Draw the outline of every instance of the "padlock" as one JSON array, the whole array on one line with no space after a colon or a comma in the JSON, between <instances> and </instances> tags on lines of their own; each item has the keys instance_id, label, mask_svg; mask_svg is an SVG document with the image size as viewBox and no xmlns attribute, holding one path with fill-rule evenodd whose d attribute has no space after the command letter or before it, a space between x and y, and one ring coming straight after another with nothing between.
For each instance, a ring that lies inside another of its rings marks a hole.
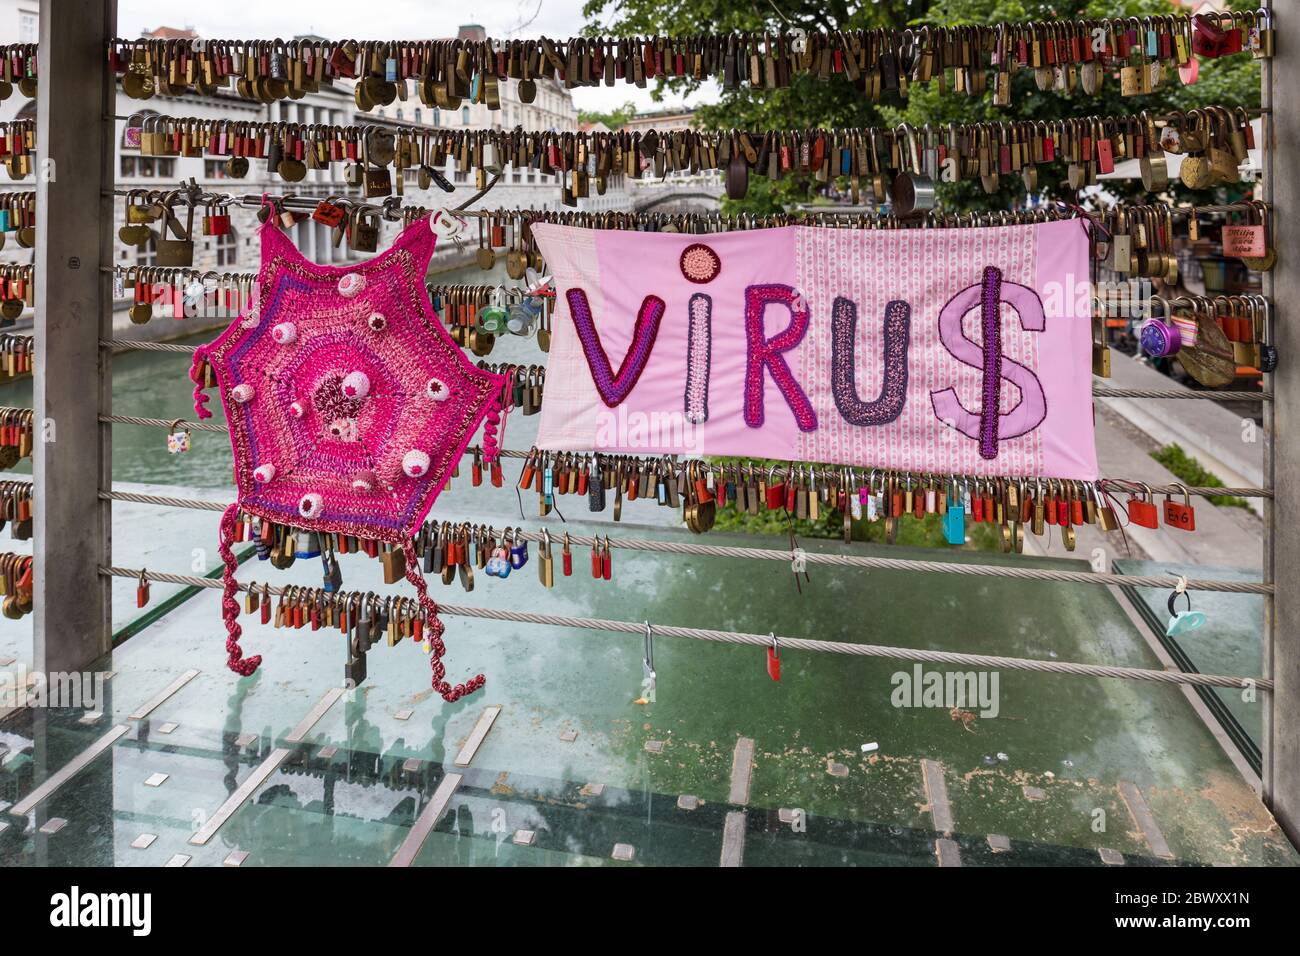
<instances>
[{"instance_id":1,"label":"padlock","mask_svg":"<svg viewBox=\"0 0 1300 956\"><path fill-rule=\"evenodd\" d=\"M380 229L378 212L372 209L355 211L353 215L349 244L354 251L367 252L374 252L378 248Z\"/></svg>"},{"instance_id":2,"label":"padlock","mask_svg":"<svg viewBox=\"0 0 1300 956\"><path fill-rule=\"evenodd\" d=\"M1143 352L1152 357L1167 357L1177 354L1183 344L1182 333L1177 323L1173 321L1168 306L1160 296L1152 296L1153 301L1160 301L1164 307L1165 313L1163 317L1153 315L1144 320L1139 327L1139 343Z\"/></svg>"},{"instance_id":3,"label":"padlock","mask_svg":"<svg viewBox=\"0 0 1300 956\"><path fill-rule=\"evenodd\" d=\"M520 569L527 564L529 558L527 541L519 536L512 536L512 544L510 548L509 555L510 566L516 570Z\"/></svg>"},{"instance_id":4,"label":"padlock","mask_svg":"<svg viewBox=\"0 0 1300 956\"><path fill-rule=\"evenodd\" d=\"M1142 484L1144 490L1143 497L1139 498L1135 492L1130 492L1130 496L1127 502L1127 510L1130 521L1134 524L1139 526L1153 529L1158 527L1159 522L1157 510L1151 499L1151 493L1148 485Z\"/></svg>"},{"instance_id":5,"label":"padlock","mask_svg":"<svg viewBox=\"0 0 1300 956\"><path fill-rule=\"evenodd\" d=\"M545 588L552 588L554 583L553 562L549 532L545 527L542 532L543 538L539 547L538 568L539 581Z\"/></svg>"},{"instance_id":6,"label":"padlock","mask_svg":"<svg viewBox=\"0 0 1300 956\"><path fill-rule=\"evenodd\" d=\"M146 571L142 568L137 588L137 608L143 608L149 603L150 597L150 583L147 577Z\"/></svg>"},{"instance_id":7,"label":"padlock","mask_svg":"<svg viewBox=\"0 0 1300 956\"><path fill-rule=\"evenodd\" d=\"M170 454L178 454L188 452L191 447L191 434L188 429L179 430L180 420L173 422L167 437L167 449Z\"/></svg>"},{"instance_id":8,"label":"padlock","mask_svg":"<svg viewBox=\"0 0 1300 956\"><path fill-rule=\"evenodd\" d=\"M1171 496L1167 494L1163 503L1164 521L1166 525L1190 532L1195 530L1195 516L1194 509L1190 502L1190 496L1185 486L1175 483L1173 487L1181 489L1184 499L1182 503L1174 502Z\"/></svg>"},{"instance_id":9,"label":"padlock","mask_svg":"<svg viewBox=\"0 0 1300 956\"><path fill-rule=\"evenodd\" d=\"M347 644L348 654L344 670L345 683L347 687L352 688L359 686L367 677L366 652L368 641L364 642L360 639L362 627L358 621L357 637L349 637Z\"/></svg>"},{"instance_id":10,"label":"padlock","mask_svg":"<svg viewBox=\"0 0 1300 956\"><path fill-rule=\"evenodd\" d=\"M770 634L771 644L766 650L767 666L767 671L770 678L774 681L780 681L781 677L781 661L779 651L779 644L777 639L774 634Z\"/></svg>"}]
</instances>

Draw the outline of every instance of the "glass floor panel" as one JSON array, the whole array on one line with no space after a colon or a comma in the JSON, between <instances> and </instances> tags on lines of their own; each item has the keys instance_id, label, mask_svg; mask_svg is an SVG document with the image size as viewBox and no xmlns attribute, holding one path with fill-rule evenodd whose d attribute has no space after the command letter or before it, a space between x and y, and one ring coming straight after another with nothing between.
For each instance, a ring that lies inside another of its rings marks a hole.
<instances>
[{"instance_id":1,"label":"glass floor panel","mask_svg":"<svg viewBox=\"0 0 1300 956\"><path fill-rule=\"evenodd\" d=\"M209 590L146 622L101 665L112 672L99 720L83 725L80 711L21 709L0 723L0 800L16 804L116 725L130 729L25 817L1 810L0 864L163 865L180 853L193 865L221 865L234 852L248 854L243 865L384 865L400 854L413 865L719 865L930 865L959 858L964 865L1102 864L1100 850L1116 851L1130 865L1293 864L1298 856L1178 687L1005 670L986 676L987 702L906 701L899 695L946 668L878 658L784 651L781 682L768 679L764 649L660 637L656 639L657 700L641 706L642 636L446 616L449 674L456 680L480 670L489 677L485 691L451 705L430 692L427 656L409 641L370 651L367 680L356 690L343 689L343 639L337 631L274 629L243 615L245 651L265 656L260 673L243 680L226 670L218 591ZM432 583L433 598L445 603L1038 658L1158 668L1161 663L1106 587L811 566L811 579L797 592L788 564L617 552L612 582L591 581L579 548L572 576L544 594L532 562L503 582L480 575L474 591ZM304 560L281 572L253 559L240 568L240 579L317 585L320 562ZM344 556L345 588L405 593L405 585L383 586L378 561ZM488 705L503 708L467 767L454 766L460 750ZM245 783L255 783L204 846L188 842ZM192 669L199 671L141 720L131 716ZM216 547L199 512L191 547ZM1064 560L1017 557L1017 566L1082 567ZM919 558L923 553L856 545L853 552ZM626 523L628 536L667 537L677 533ZM706 543L754 545L755 539L713 533ZM944 554L947 560L1004 561L1000 556ZM809 550L841 551L838 542L806 541ZM39 832L52 816L68 821L57 833ZM462 778L450 795L438 789L450 773ZM146 850L130 845L144 832L157 836ZM570 521L575 534L598 526Z\"/></svg>"}]
</instances>

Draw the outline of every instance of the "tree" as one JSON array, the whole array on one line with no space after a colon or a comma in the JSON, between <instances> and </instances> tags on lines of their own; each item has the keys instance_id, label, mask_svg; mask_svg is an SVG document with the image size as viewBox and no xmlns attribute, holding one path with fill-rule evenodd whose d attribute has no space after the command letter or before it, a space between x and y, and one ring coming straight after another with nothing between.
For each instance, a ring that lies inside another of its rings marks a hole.
<instances>
[{"instance_id":1,"label":"tree","mask_svg":"<svg viewBox=\"0 0 1300 956\"><path fill-rule=\"evenodd\" d=\"M620 107L607 111L600 111L580 110L578 114L579 123L602 123L612 130L618 130L637 114L638 110L635 103L629 99Z\"/></svg>"},{"instance_id":2,"label":"tree","mask_svg":"<svg viewBox=\"0 0 1300 956\"><path fill-rule=\"evenodd\" d=\"M1168 71L1164 82L1153 95L1123 98L1116 77L1108 77L1098 96L1068 95L1038 91L1031 70L1020 70L1014 75L1011 106L994 106L987 94L974 98L938 90L938 83L912 85L908 99L874 104L840 75L824 82L811 75L797 76L790 88L777 90L725 89L716 103L697 107L697 124L702 128L744 128L754 130L852 127L1022 119L1045 120L1084 115L1126 115L1145 109L1155 112L1211 104L1259 106L1259 64L1244 54L1202 65L1200 81L1186 88ZM1175 11L1169 0L928 0L896 0L854 5L841 0L781 0L776 6L759 0L588 0L584 7L588 34L685 34L736 31L778 31L794 25L811 31L931 25L952 26L995 22L1163 15ZM808 177L788 177L774 182L753 175L746 199L727 203L727 211L771 212L812 199L818 185ZM986 196L978 181L939 185L940 202L952 209L1006 209L1024 200L1024 188L1018 179L1004 177L997 192ZM1063 165L1044 167L1038 188L1047 197L1068 197ZM701 84L690 78L660 80L658 92L691 93ZM1138 183L1117 186L1119 192L1140 190ZM1239 0L1233 6L1254 7Z\"/></svg>"}]
</instances>

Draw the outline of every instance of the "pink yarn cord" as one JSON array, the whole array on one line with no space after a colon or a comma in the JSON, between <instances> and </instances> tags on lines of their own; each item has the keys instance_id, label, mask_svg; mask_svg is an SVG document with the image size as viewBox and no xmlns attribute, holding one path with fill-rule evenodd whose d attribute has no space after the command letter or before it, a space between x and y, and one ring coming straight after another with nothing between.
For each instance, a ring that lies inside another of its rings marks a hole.
<instances>
[{"instance_id":1,"label":"pink yarn cord","mask_svg":"<svg viewBox=\"0 0 1300 956\"><path fill-rule=\"evenodd\" d=\"M442 637L445 627L439 618L437 605L428 595L427 586L419 565L412 538L402 542L406 567L405 576L416 589L420 606L425 618L423 631L430 642L432 686L447 702L454 702L477 691L484 686L486 680L484 674L478 674L465 683L452 685L445 680L445 666L441 660L446 650Z\"/></svg>"},{"instance_id":2,"label":"pink yarn cord","mask_svg":"<svg viewBox=\"0 0 1300 956\"><path fill-rule=\"evenodd\" d=\"M204 390L204 380L203 371L208 353L205 347L199 347L194 354L189 375L195 386L192 394L196 416L201 420L213 417L212 412L205 407L211 398Z\"/></svg>"},{"instance_id":3,"label":"pink yarn cord","mask_svg":"<svg viewBox=\"0 0 1300 956\"><path fill-rule=\"evenodd\" d=\"M258 668L262 660L260 655L245 658L238 640L243 632L238 620L240 609L236 598L239 588L234 576L238 563L230 546L233 542L238 505L233 503L223 513L220 525L220 538L219 553L224 565L223 578L222 615L228 634L226 645L229 669L245 677L252 675Z\"/></svg>"},{"instance_id":4,"label":"pink yarn cord","mask_svg":"<svg viewBox=\"0 0 1300 956\"><path fill-rule=\"evenodd\" d=\"M504 436L505 419L508 414L508 407L500 412L495 405L485 418L483 444L482 442L484 460L488 463L495 461L499 453L501 445L501 439L498 439L498 423L500 426L502 440Z\"/></svg>"}]
</instances>

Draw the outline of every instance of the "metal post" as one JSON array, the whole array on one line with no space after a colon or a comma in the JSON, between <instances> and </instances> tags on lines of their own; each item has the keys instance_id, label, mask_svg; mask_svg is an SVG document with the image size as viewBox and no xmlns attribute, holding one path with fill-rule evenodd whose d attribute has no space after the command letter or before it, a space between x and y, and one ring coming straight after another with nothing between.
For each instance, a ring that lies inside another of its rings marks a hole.
<instances>
[{"instance_id":1,"label":"metal post","mask_svg":"<svg viewBox=\"0 0 1300 956\"><path fill-rule=\"evenodd\" d=\"M1300 296L1300 259L1282 239L1300 218L1300 165L1300 111L1292 94L1300 82L1300 0L1276 0L1275 60L1264 65L1263 104L1276 110L1265 118L1265 129L1273 131L1264 144L1264 199L1272 201L1273 241L1280 247L1277 265L1264 281L1275 305L1272 335L1282 360L1271 378L1274 398L1265 459L1265 482L1276 490L1266 517L1268 529L1265 558L1266 577L1276 585L1275 595L1268 603L1264 649L1264 674L1277 682L1273 693L1266 695L1262 781L1264 800L1293 844L1300 846L1300 492L1279 477L1297 474L1300 461L1300 326L1288 306ZM1274 89L1284 91L1283 97L1273 97Z\"/></svg>"},{"instance_id":2,"label":"metal post","mask_svg":"<svg viewBox=\"0 0 1300 956\"><path fill-rule=\"evenodd\" d=\"M34 666L43 672L80 670L111 648L111 581L99 575L97 566L111 564L111 515L109 503L98 499L99 488L111 486L110 426L99 424L99 415L111 412L111 353L98 347L99 339L111 338L111 285L99 265L112 262L113 107L116 87L106 65L106 43L116 30L116 0L72 4L41 0L37 140L37 216L34 402Z\"/></svg>"}]
</instances>

